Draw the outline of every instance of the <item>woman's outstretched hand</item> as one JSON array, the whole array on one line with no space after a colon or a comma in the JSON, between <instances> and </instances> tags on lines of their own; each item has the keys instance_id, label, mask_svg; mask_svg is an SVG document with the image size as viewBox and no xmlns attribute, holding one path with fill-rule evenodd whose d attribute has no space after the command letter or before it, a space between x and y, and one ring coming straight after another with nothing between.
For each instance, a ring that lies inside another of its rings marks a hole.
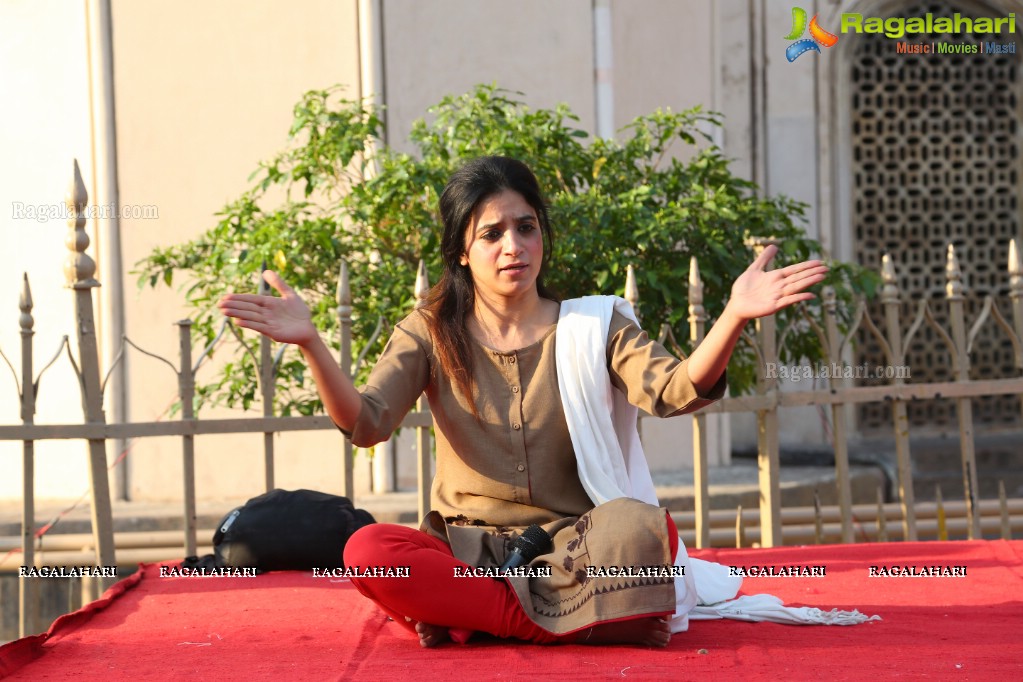
<instances>
[{"instance_id":1,"label":"woman's outstretched hand","mask_svg":"<svg viewBox=\"0 0 1023 682\"><path fill-rule=\"evenodd\" d=\"M828 267L818 260L806 261L771 271L765 270L779 249L770 244L733 284L730 298L722 314L690 356L688 362L689 377L701 395L711 390L723 374L744 326L749 320L773 314L794 303L814 298L814 294L804 291L809 287L822 281L828 272Z\"/></svg>"},{"instance_id":2,"label":"woman's outstretched hand","mask_svg":"<svg viewBox=\"0 0 1023 682\"><path fill-rule=\"evenodd\" d=\"M267 270L263 272L263 279L274 289L280 293L280 297L252 294L228 294L221 298L217 305L224 315L235 319L239 326L259 332L278 342L295 344L299 346L305 346L318 336L308 308L296 292L274 271Z\"/></svg>"},{"instance_id":3,"label":"woman's outstretched hand","mask_svg":"<svg viewBox=\"0 0 1023 682\"><path fill-rule=\"evenodd\" d=\"M776 270L766 271L767 267L778 251L777 246L769 245L733 284L730 298L726 307L734 315L743 320L749 320L773 314L796 302L813 299L814 295L804 290L822 281L829 269L821 260L809 260Z\"/></svg>"}]
</instances>

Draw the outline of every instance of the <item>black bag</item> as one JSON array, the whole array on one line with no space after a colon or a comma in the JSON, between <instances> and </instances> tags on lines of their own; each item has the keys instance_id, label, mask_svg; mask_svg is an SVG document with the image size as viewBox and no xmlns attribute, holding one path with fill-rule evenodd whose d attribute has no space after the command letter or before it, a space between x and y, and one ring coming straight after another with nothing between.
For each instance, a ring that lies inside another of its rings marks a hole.
<instances>
[{"instance_id":1,"label":"black bag","mask_svg":"<svg viewBox=\"0 0 1023 682\"><path fill-rule=\"evenodd\" d=\"M291 570L310 570L314 568L343 568L343 550L348 539L356 530L375 521L367 511L355 508L349 498L308 490L290 491L276 489L249 500L226 515L219 524L213 538L215 554L202 557L189 557L182 563L182 567L251 567L258 571Z\"/></svg>"}]
</instances>

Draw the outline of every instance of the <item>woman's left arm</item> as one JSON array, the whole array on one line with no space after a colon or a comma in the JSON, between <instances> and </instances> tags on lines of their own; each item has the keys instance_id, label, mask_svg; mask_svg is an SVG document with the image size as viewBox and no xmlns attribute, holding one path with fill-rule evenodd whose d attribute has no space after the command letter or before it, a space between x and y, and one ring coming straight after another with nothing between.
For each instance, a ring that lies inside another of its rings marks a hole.
<instances>
[{"instance_id":1,"label":"woman's left arm","mask_svg":"<svg viewBox=\"0 0 1023 682\"><path fill-rule=\"evenodd\" d=\"M821 260L806 261L775 270L765 270L779 249L770 244L733 284L730 298L722 314L699 345L689 356L687 368L690 380L700 393L704 394L714 387L724 372L744 326L750 320L770 315L796 302L813 299L814 295L804 290L822 281L829 270Z\"/></svg>"}]
</instances>

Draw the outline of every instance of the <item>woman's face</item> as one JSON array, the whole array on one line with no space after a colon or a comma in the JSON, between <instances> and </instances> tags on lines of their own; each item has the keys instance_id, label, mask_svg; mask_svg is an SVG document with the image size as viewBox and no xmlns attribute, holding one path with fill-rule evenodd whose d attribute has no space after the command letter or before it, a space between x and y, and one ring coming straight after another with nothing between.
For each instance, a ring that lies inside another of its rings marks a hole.
<instances>
[{"instance_id":1,"label":"woman's face","mask_svg":"<svg viewBox=\"0 0 1023 682\"><path fill-rule=\"evenodd\" d=\"M536 290L536 282L543 260L543 238L536 212L520 194L512 190L505 190L482 201L472 215L465 236L465 251L461 258L461 265L470 267L477 295L488 297L515 297Z\"/></svg>"}]
</instances>

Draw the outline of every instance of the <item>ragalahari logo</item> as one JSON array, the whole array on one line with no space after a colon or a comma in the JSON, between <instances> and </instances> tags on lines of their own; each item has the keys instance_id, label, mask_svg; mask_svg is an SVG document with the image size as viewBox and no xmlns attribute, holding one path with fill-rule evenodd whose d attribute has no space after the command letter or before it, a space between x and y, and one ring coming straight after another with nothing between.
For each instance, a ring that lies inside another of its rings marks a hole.
<instances>
[{"instance_id":1,"label":"ragalahari logo","mask_svg":"<svg viewBox=\"0 0 1023 682\"><path fill-rule=\"evenodd\" d=\"M797 40L786 48L786 57L789 62L793 62L801 55L812 50L821 53L820 46L830 48L838 42L838 36L830 33L821 28L817 21L816 14L809 23L809 31L811 38L798 40L807 29L807 12L800 7L792 7L792 30L784 39L789 40Z\"/></svg>"}]
</instances>

